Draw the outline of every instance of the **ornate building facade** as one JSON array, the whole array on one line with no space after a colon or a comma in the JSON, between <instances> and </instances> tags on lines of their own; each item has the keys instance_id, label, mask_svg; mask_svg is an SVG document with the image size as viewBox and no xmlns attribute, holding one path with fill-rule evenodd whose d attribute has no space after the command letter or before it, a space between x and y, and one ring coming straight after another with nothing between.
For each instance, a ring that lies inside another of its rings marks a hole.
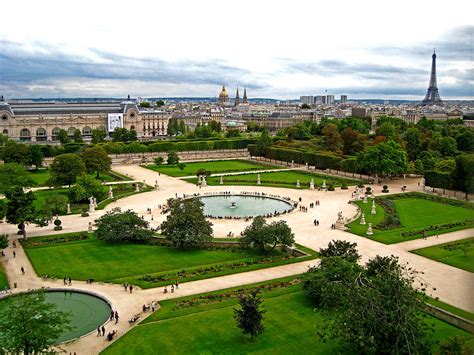
<instances>
[{"instance_id":1,"label":"ornate building facade","mask_svg":"<svg viewBox=\"0 0 474 355\"><path fill-rule=\"evenodd\" d=\"M84 139L90 138L94 129L102 130L111 134L115 126L137 131L138 138L161 136L167 135L168 122L171 115L160 111L140 109L133 101L113 102L69 103L65 102L37 103L32 102L22 103L9 103L1 99L0 104L0 133L17 140L23 141L40 142L44 141L51 142L57 141L57 137L61 129L66 130L69 136L73 136L76 130L80 130Z\"/></svg>"}]
</instances>

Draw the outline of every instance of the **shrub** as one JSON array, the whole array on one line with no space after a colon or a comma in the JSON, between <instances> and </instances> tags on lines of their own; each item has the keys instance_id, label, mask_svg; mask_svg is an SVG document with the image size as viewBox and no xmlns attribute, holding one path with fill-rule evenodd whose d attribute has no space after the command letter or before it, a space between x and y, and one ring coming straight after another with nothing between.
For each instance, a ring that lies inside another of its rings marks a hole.
<instances>
[{"instance_id":1,"label":"shrub","mask_svg":"<svg viewBox=\"0 0 474 355\"><path fill-rule=\"evenodd\" d=\"M55 227L54 228L55 231L62 230L62 228L61 224L62 224L61 220L57 219L55 219L54 222Z\"/></svg>"},{"instance_id":2,"label":"shrub","mask_svg":"<svg viewBox=\"0 0 474 355\"><path fill-rule=\"evenodd\" d=\"M383 187L382 192L387 193L389 192L388 186L387 185L383 185Z\"/></svg>"},{"instance_id":3,"label":"shrub","mask_svg":"<svg viewBox=\"0 0 474 355\"><path fill-rule=\"evenodd\" d=\"M366 192L365 193L367 194L371 194L372 190L371 187L366 187Z\"/></svg>"},{"instance_id":4,"label":"shrub","mask_svg":"<svg viewBox=\"0 0 474 355\"><path fill-rule=\"evenodd\" d=\"M331 181L330 183L329 181L328 187L328 191L335 191L334 183Z\"/></svg>"}]
</instances>

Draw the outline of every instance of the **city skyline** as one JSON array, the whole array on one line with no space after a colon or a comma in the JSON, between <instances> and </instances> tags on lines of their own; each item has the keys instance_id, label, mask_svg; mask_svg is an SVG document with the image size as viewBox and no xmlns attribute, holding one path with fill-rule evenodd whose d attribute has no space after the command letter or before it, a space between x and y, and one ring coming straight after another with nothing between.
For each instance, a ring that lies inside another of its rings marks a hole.
<instances>
[{"instance_id":1,"label":"city skyline","mask_svg":"<svg viewBox=\"0 0 474 355\"><path fill-rule=\"evenodd\" d=\"M346 94L352 99L373 98L423 100L429 80L431 57L434 47L438 56L438 88L443 99L473 99L472 41L474 29L469 18L469 11L458 11L469 6L467 2L456 0L447 8L431 8L427 14L424 5L403 1L397 6L384 11L379 2L369 1L354 3L342 1L337 9L330 5L302 1L286 6L271 6L242 1L237 5L207 1L185 4L151 4L140 1L130 4L124 1L97 3L85 1L72 12L63 4L52 1L38 3L27 1L4 4L3 11L12 15L5 18L5 24L0 30L0 93L7 98L70 97L124 97L128 94L145 97L216 97L221 86L226 85L232 98L236 87L247 87L249 96L282 99L297 99L300 95ZM25 6L30 10L18 16Z\"/></svg>"}]
</instances>

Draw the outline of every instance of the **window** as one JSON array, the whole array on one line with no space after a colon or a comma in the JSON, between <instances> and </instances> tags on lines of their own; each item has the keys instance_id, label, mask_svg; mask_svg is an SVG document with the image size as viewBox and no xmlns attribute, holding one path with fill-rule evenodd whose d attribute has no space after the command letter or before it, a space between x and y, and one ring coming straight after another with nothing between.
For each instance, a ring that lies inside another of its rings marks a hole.
<instances>
[{"instance_id":1,"label":"window","mask_svg":"<svg viewBox=\"0 0 474 355\"><path fill-rule=\"evenodd\" d=\"M30 141L31 139L31 135L29 130L25 128L23 128L20 132L20 140L23 141Z\"/></svg>"},{"instance_id":2,"label":"window","mask_svg":"<svg viewBox=\"0 0 474 355\"><path fill-rule=\"evenodd\" d=\"M135 130L135 126L133 125L131 125L130 129L131 131Z\"/></svg>"},{"instance_id":3,"label":"window","mask_svg":"<svg viewBox=\"0 0 474 355\"><path fill-rule=\"evenodd\" d=\"M84 127L82 131L82 135L87 136L91 136L92 134L92 129L90 127L86 126L87 127Z\"/></svg>"},{"instance_id":4,"label":"window","mask_svg":"<svg viewBox=\"0 0 474 355\"><path fill-rule=\"evenodd\" d=\"M135 117L135 113L133 111L130 115L131 118L134 118Z\"/></svg>"},{"instance_id":5,"label":"window","mask_svg":"<svg viewBox=\"0 0 474 355\"><path fill-rule=\"evenodd\" d=\"M68 128L67 132L68 136L74 136L74 134L76 130L76 128L75 127L71 127L69 128Z\"/></svg>"},{"instance_id":6,"label":"window","mask_svg":"<svg viewBox=\"0 0 474 355\"><path fill-rule=\"evenodd\" d=\"M58 138L58 134L59 136L60 129L59 127L55 127L54 129L53 127L52 134L52 140L57 140Z\"/></svg>"},{"instance_id":7,"label":"window","mask_svg":"<svg viewBox=\"0 0 474 355\"><path fill-rule=\"evenodd\" d=\"M106 130L104 126L100 126L96 129L104 132L106 132Z\"/></svg>"},{"instance_id":8,"label":"window","mask_svg":"<svg viewBox=\"0 0 474 355\"><path fill-rule=\"evenodd\" d=\"M2 120L7 120L8 118L9 117L5 114L2 115Z\"/></svg>"},{"instance_id":9,"label":"window","mask_svg":"<svg viewBox=\"0 0 474 355\"><path fill-rule=\"evenodd\" d=\"M39 141L46 141L47 139L47 134L45 129L43 128L38 128L36 132L36 140Z\"/></svg>"}]
</instances>

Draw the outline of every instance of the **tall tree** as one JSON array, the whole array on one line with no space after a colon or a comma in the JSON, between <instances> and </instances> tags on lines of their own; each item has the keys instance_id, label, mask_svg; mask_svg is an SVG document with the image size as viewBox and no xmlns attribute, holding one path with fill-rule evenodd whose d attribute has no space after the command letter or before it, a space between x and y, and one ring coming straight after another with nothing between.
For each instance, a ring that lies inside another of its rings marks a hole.
<instances>
[{"instance_id":1,"label":"tall tree","mask_svg":"<svg viewBox=\"0 0 474 355\"><path fill-rule=\"evenodd\" d=\"M29 153L30 165L32 165L37 169L41 167L43 162L44 156L40 146L36 145L30 145L29 148Z\"/></svg>"},{"instance_id":2,"label":"tall tree","mask_svg":"<svg viewBox=\"0 0 474 355\"><path fill-rule=\"evenodd\" d=\"M27 167L30 165L31 159L30 159L28 146L26 144L18 143L12 140L8 140L3 148L2 156L5 163L17 163Z\"/></svg>"},{"instance_id":3,"label":"tall tree","mask_svg":"<svg viewBox=\"0 0 474 355\"><path fill-rule=\"evenodd\" d=\"M81 132L79 129L77 129L74 131L73 138L74 142L77 143L83 143L83 140Z\"/></svg>"},{"instance_id":4,"label":"tall tree","mask_svg":"<svg viewBox=\"0 0 474 355\"><path fill-rule=\"evenodd\" d=\"M212 223L206 220L203 211L203 204L197 198L183 200L179 199L169 201L170 209L170 213L165 221L161 225L161 231L165 238L175 246L181 248L201 247L206 243L212 240Z\"/></svg>"},{"instance_id":5,"label":"tall tree","mask_svg":"<svg viewBox=\"0 0 474 355\"><path fill-rule=\"evenodd\" d=\"M8 199L6 214L7 222L14 224L20 224L24 225L24 223L34 221L36 217L35 209L32 202L36 199L31 191L25 193L22 187L15 187L14 189L7 191L6 196Z\"/></svg>"},{"instance_id":6,"label":"tall tree","mask_svg":"<svg viewBox=\"0 0 474 355\"><path fill-rule=\"evenodd\" d=\"M91 140L93 144L96 144L104 142L106 137L106 133L105 130L95 129L93 129L92 132L92 140Z\"/></svg>"},{"instance_id":7,"label":"tall tree","mask_svg":"<svg viewBox=\"0 0 474 355\"><path fill-rule=\"evenodd\" d=\"M111 159L103 148L99 146L93 146L95 147L87 148L82 154L82 159L85 165L86 169L89 173L94 172L96 173L96 178L99 178L99 174L102 172L107 172L110 168L112 160Z\"/></svg>"},{"instance_id":8,"label":"tall tree","mask_svg":"<svg viewBox=\"0 0 474 355\"><path fill-rule=\"evenodd\" d=\"M69 191L69 195L72 201L77 202L86 202L92 196L99 200L103 199L105 196L104 186L96 179L92 175L84 174L77 177L76 182L74 186L70 187Z\"/></svg>"},{"instance_id":9,"label":"tall tree","mask_svg":"<svg viewBox=\"0 0 474 355\"><path fill-rule=\"evenodd\" d=\"M257 336L264 332L263 319L264 319L263 314L266 312L260 308L264 300L259 296L259 289L257 288L246 294L239 294L239 308L234 309L234 317L238 327L242 330L244 334L250 334L252 341Z\"/></svg>"},{"instance_id":10,"label":"tall tree","mask_svg":"<svg viewBox=\"0 0 474 355\"><path fill-rule=\"evenodd\" d=\"M26 188L34 186L34 182L31 178L31 176L26 170L23 166L17 163L7 163L0 165L0 192L4 193L10 190L14 189L18 187L22 188Z\"/></svg>"},{"instance_id":11,"label":"tall tree","mask_svg":"<svg viewBox=\"0 0 474 355\"><path fill-rule=\"evenodd\" d=\"M60 129L56 138L57 138L60 143L64 145L65 144L71 141L68 134L66 130L62 129Z\"/></svg>"},{"instance_id":12,"label":"tall tree","mask_svg":"<svg viewBox=\"0 0 474 355\"><path fill-rule=\"evenodd\" d=\"M389 175L392 176L406 172L407 166L407 160L406 153L398 144L393 141L389 141L386 143L381 143L371 147L358 155L358 163L361 168L369 173L381 176Z\"/></svg>"},{"instance_id":13,"label":"tall tree","mask_svg":"<svg viewBox=\"0 0 474 355\"><path fill-rule=\"evenodd\" d=\"M262 132L256 143L256 147L255 152L257 156L265 156L269 147L272 145L272 140L267 130L266 129L262 131Z\"/></svg>"},{"instance_id":14,"label":"tall tree","mask_svg":"<svg viewBox=\"0 0 474 355\"><path fill-rule=\"evenodd\" d=\"M179 158L178 154L174 151L169 151L167 155L167 164L169 165L173 165L178 164L180 159Z\"/></svg>"},{"instance_id":15,"label":"tall tree","mask_svg":"<svg viewBox=\"0 0 474 355\"><path fill-rule=\"evenodd\" d=\"M16 297L6 300L3 310L0 314L0 340L1 348L9 353L13 353L34 354L47 352L61 334L65 331L71 329L69 325L70 315L57 309L56 305L46 302L44 293L40 292Z\"/></svg>"},{"instance_id":16,"label":"tall tree","mask_svg":"<svg viewBox=\"0 0 474 355\"><path fill-rule=\"evenodd\" d=\"M112 242L131 242L140 243L148 241L153 236L153 232L149 228L149 223L138 216L135 212L129 210L122 212L119 208L115 208L108 212L95 221L97 228L95 232L96 239Z\"/></svg>"},{"instance_id":17,"label":"tall tree","mask_svg":"<svg viewBox=\"0 0 474 355\"><path fill-rule=\"evenodd\" d=\"M455 178L454 180L456 188L466 193L466 199L468 198L468 194L474 193L474 153L472 154L463 154L457 157L456 160Z\"/></svg>"},{"instance_id":18,"label":"tall tree","mask_svg":"<svg viewBox=\"0 0 474 355\"><path fill-rule=\"evenodd\" d=\"M49 196L45 199L45 204L43 210L44 214L49 217L55 216L66 212L69 200L67 196L61 193L56 193Z\"/></svg>"},{"instance_id":19,"label":"tall tree","mask_svg":"<svg viewBox=\"0 0 474 355\"><path fill-rule=\"evenodd\" d=\"M319 253L324 257L333 257L337 256L352 262L357 262L360 258L357 248L357 243L352 243L348 241L342 240L334 240L330 242L326 248L320 248Z\"/></svg>"},{"instance_id":20,"label":"tall tree","mask_svg":"<svg viewBox=\"0 0 474 355\"><path fill-rule=\"evenodd\" d=\"M50 169L51 173L50 183L54 186L71 185L75 182L77 177L81 175L85 172L85 165L82 159L78 155L70 153L65 153L67 154L62 154L56 157L51 165Z\"/></svg>"},{"instance_id":21,"label":"tall tree","mask_svg":"<svg viewBox=\"0 0 474 355\"><path fill-rule=\"evenodd\" d=\"M413 161L417 159L420 153L421 149L421 135L419 130L415 127L410 127L412 128L407 129L403 137L403 139L405 142L408 158Z\"/></svg>"},{"instance_id":22,"label":"tall tree","mask_svg":"<svg viewBox=\"0 0 474 355\"><path fill-rule=\"evenodd\" d=\"M324 148L330 151L335 151L339 150L342 146L342 140L337 128L338 127L334 124L330 123L331 124L328 124L322 129L323 137Z\"/></svg>"}]
</instances>

